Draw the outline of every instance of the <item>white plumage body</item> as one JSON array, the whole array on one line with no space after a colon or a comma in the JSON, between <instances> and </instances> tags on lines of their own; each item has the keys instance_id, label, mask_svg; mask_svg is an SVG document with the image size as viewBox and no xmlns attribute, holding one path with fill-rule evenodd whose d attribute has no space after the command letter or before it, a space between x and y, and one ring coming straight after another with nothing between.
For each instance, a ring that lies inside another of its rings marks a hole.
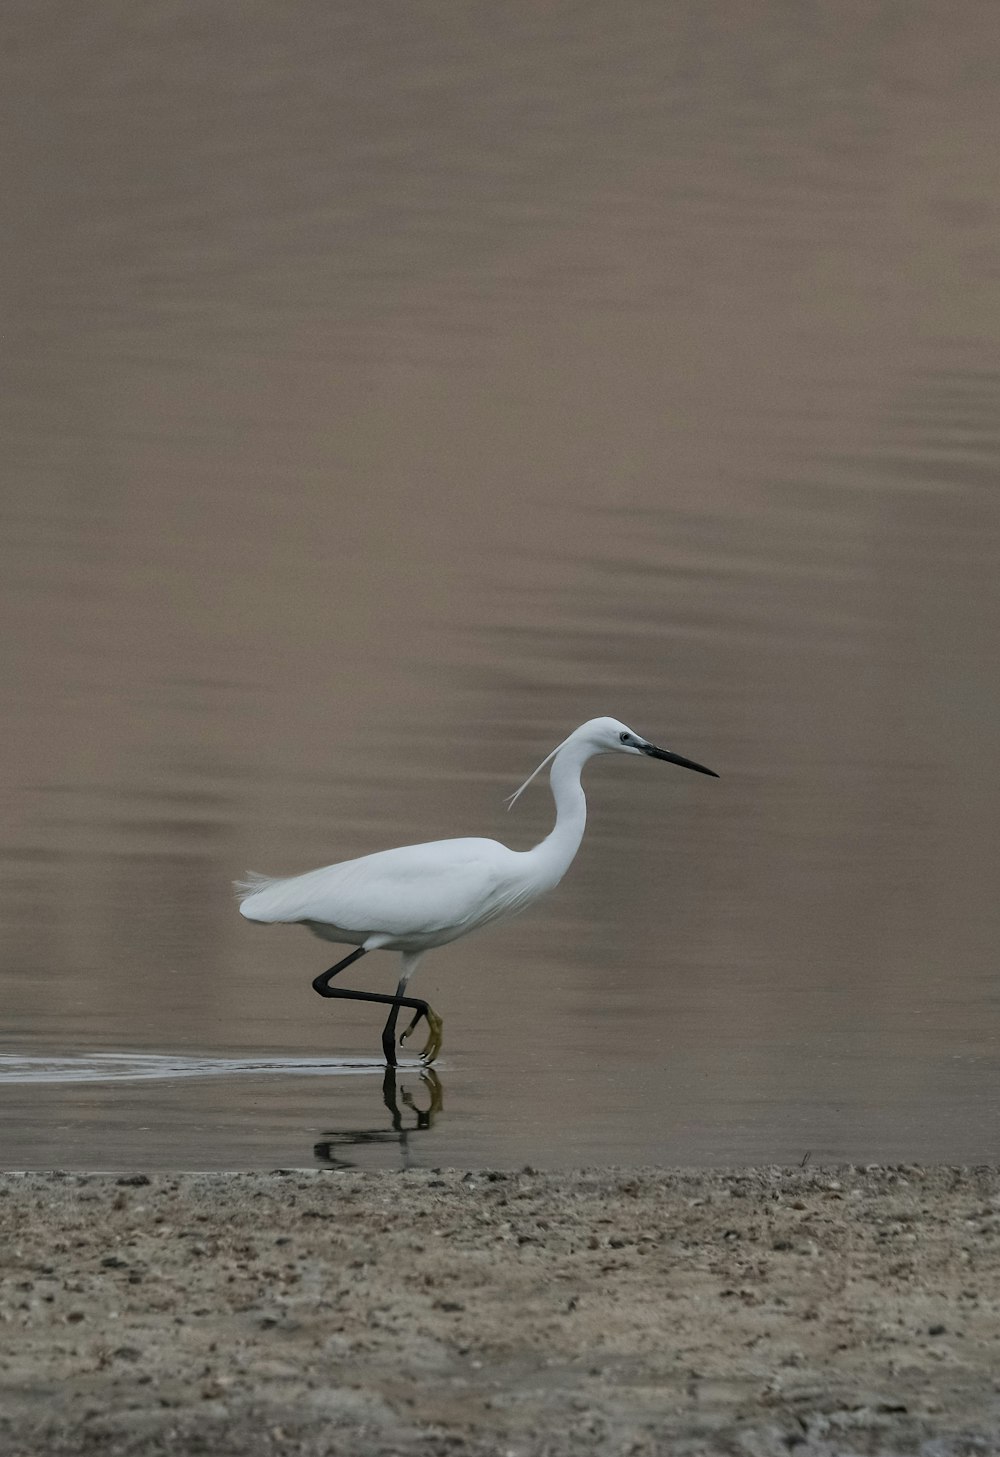
<instances>
[{"instance_id":1,"label":"white plumage body","mask_svg":"<svg viewBox=\"0 0 1000 1457\"><path fill-rule=\"evenodd\" d=\"M486 838L458 838L396 848L321 868L285 880L254 877L241 885L247 892L239 908L244 917L258 923L301 923L322 939L343 944L415 952L450 942L485 924L518 913L554 883L532 863L533 852L517 852Z\"/></svg>"}]
</instances>

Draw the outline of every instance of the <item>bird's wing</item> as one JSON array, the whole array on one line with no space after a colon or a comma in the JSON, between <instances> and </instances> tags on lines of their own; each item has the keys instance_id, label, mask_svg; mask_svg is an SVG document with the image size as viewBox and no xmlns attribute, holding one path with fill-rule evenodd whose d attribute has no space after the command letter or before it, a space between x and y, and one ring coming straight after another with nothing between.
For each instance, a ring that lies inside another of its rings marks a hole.
<instances>
[{"instance_id":1,"label":"bird's wing","mask_svg":"<svg viewBox=\"0 0 1000 1457\"><path fill-rule=\"evenodd\" d=\"M493 840L456 839L398 848L318 869L290 879L252 882L240 908L249 920L267 922L315 922L356 933L382 933L390 935L430 934L491 919L512 899L510 851Z\"/></svg>"}]
</instances>

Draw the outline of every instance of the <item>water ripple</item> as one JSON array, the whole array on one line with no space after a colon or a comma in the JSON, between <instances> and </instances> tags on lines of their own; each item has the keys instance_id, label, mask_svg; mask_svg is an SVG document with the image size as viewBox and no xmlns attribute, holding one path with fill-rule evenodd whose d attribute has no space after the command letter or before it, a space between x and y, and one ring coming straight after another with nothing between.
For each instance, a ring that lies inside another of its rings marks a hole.
<instances>
[{"instance_id":1,"label":"water ripple","mask_svg":"<svg viewBox=\"0 0 1000 1457\"><path fill-rule=\"evenodd\" d=\"M111 1082L164 1080L270 1074L289 1076L336 1076L384 1073L385 1067L381 1061L337 1058L280 1057L248 1058L146 1054L122 1052L63 1056L30 1056L0 1053L0 1084Z\"/></svg>"}]
</instances>

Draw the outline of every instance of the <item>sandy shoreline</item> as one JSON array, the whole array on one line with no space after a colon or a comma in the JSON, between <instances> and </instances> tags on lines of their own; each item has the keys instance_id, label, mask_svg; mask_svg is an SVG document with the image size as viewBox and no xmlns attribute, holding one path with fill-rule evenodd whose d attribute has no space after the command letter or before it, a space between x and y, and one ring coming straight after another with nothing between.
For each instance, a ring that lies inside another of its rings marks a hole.
<instances>
[{"instance_id":1,"label":"sandy shoreline","mask_svg":"<svg viewBox=\"0 0 1000 1457\"><path fill-rule=\"evenodd\" d=\"M1000 1170L897 1168L716 1172L436 1173L301 1172L221 1175L10 1174L0 1177L0 1450L17 1457L53 1452L451 1454L733 1454L992 1453L1000 1449Z\"/></svg>"}]
</instances>

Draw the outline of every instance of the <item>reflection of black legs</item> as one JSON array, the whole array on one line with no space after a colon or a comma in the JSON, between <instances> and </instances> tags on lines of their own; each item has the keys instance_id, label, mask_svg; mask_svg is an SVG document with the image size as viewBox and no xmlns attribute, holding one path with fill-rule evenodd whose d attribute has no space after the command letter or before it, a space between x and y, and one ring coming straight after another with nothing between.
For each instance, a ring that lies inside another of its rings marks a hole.
<instances>
[{"instance_id":1,"label":"reflection of black legs","mask_svg":"<svg viewBox=\"0 0 1000 1457\"><path fill-rule=\"evenodd\" d=\"M397 1097L396 1066L387 1063L383 1081L383 1101L392 1118L392 1127L395 1132L402 1132L402 1115L398 1104Z\"/></svg>"},{"instance_id":2,"label":"reflection of black legs","mask_svg":"<svg viewBox=\"0 0 1000 1457\"><path fill-rule=\"evenodd\" d=\"M312 984L315 991L323 997L364 1001L391 1005L392 1010L383 1033L382 1043L387 1065L391 1067L396 1065L394 1038L395 1025L399 1007L404 1006L411 1008L415 1013L414 1025L422 1017L430 1020L428 1004L422 1000L403 996L336 988L329 984L333 977L365 953L365 948L359 948L332 968L315 978Z\"/></svg>"},{"instance_id":3,"label":"reflection of black legs","mask_svg":"<svg viewBox=\"0 0 1000 1457\"><path fill-rule=\"evenodd\" d=\"M383 1081L383 1101L392 1118L393 1131L403 1134L402 1113L399 1105L400 1101L415 1113L416 1121L411 1131L429 1130L443 1105L443 1090L440 1080L433 1068L424 1068L420 1074L421 1081L427 1088L430 1094L430 1102L427 1108L422 1110L417 1107L411 1094L404 1088L397 1090L397 1069L392 1066L387 1066Z\"/></svg>"},{"instance_id":4,"label":"reflection of black legs","mask_svg":"<svg viewBox=\"0 0 1000 1457\"><path fill-rule=\"evenodd\" d=\"M433 1067L427 1066L420 1073L421 1082L426 1086L430 1094L430 1103L425 1110L418 1109L412 1096L405 1088L400 1091L401 1100L415 1112L417 1120L415 1130L423 1130L432 1127L435 1118L443 1109L443 1090L441 1082Z\"/></svg>"}]
</instances>

